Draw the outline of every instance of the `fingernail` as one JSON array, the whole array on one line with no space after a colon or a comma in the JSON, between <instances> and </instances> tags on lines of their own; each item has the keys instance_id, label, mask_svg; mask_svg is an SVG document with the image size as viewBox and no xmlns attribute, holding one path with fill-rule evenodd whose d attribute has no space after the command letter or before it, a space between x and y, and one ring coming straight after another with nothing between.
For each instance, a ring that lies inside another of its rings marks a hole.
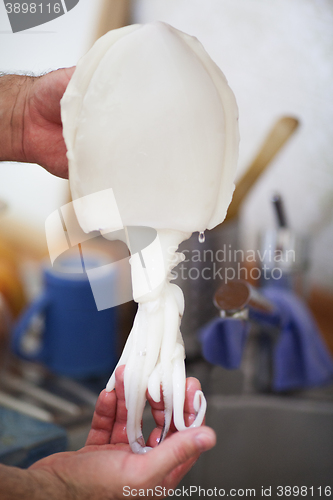
<instances>
[{"instance_id":1,"label":"fingernail","mask_svg":"<svg viewBox=\"0 0 333 500\"><path fill-rule=\"evenodd\" d=\"M207 430L201 432L195 436L195 440L198 448L200 452L208 451L210 449L215 445L216 441L216 436L213 430Z\"/></svg>"}]
</instances>

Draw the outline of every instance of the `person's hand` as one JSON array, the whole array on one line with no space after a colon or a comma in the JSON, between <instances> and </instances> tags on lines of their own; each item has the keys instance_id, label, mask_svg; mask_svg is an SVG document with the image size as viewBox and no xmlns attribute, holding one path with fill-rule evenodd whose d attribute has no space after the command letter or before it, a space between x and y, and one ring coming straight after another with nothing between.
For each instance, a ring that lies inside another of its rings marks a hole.
<instances>
[{"instance_id":1,"label":"person's hand","mask_svg":"<svg viewBox=\"0 0 333 500\"><path fill-rule=\"evenodd\" d=\"M55 454L34 464L29 470L42 485L52 478L53 483L52 490L59 488L63 490L62 499L70 498L77 499L122 499L134 489L139 494L139 489L157 488L158 498L162 498L167 495L167 491L174 488L199 457L200 453L215 446L215 432L206 426L177 432L173 425L165 441L158 446L158 440L160 436L164 421L163 403L156 403L148 396L156 426L147 440L147 445L155 448L142 456L133 454L129 446L126 431L127 411L125 405L123 381L123 366L116 371L116 389L110 393L103 391L100 395L96 406L91 429L85 447L79 451ZM187 380L184 414L186 425L190 425L195 417L193 405L194 394L201 386L194 377Z\"/></svg>"},{"instance_id":2,"label":"person's hand","mask_svg":"<svg viewBox=\"0 0 333 500\"><path fill-rule=\"evenodd\" d=\"M64 178L68 178L68 163L66 155L66 148L62 132L62 125L60 111L60 101L74 72L75 67L54 71L40 77L32 79L32 83L27 94L24 127L23 144L26 161L37 163L45 168L53 174Z\"/></svg>"},{"instance_id":3,"label":"person's hand","mask_svg":"<svg viewBox=\"0 0 333 500\"><path fill-rule=\"evenodd\" d=\"M62 125L60 113L60 101L75 69L74 67L54 71L39 77L33 77L14 75L5 75L0 78L0 111L4 119L1 125L2 141L0 138L0 160L15 161L37 163L53 174L64 178L68 178L68 163L66 155L66 148L62 133Z\"/></svg>"}]
</instances>

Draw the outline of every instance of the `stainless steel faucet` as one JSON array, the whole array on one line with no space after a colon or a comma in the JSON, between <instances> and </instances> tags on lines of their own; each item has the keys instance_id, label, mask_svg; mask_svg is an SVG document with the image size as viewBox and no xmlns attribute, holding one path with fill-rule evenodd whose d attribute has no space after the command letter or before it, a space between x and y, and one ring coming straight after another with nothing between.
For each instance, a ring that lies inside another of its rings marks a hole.
<instances>
[{"instance_id":1,"label":"stainless steel faucet","mask_svg":"<svg viewBox=\"0 0 333 500\"><path fill-rule=\"evenodd\" d=\"M217 290L214 296L214 304L219 309L221 318L225 317L237 319L249 319L249 309L256 310L265 313L271 313L275 310L274 306L253 287L245 281L241 280L233 280L225 283Z\"/></svg>"},{"instance_id":2,"label":"stainless steel faucet","mask_svg":"<svg viewBox=\"0 0 333 500\"><path fill-rule=\"evenodd\" d=\"M251 322L251 328L244 352L241 368L244 376L243 392L247 393L260 392L272 392L273 368L273 355L275 344L279 336L279 314L274 305L270 302L253 287L247 282L240 280L234 280L223 284L217 291L214 296L214 304L219 310L221 318L226 318ZM276 321L271 324L265 318L271 318L275 315Z\"/></svg>"}]
</instances>

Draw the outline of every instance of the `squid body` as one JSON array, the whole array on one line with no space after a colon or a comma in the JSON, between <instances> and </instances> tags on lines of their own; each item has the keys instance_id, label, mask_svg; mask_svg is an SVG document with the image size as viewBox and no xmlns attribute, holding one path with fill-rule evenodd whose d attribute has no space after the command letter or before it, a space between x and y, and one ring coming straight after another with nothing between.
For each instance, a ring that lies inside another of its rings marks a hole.
<instances>
[{"instance_id":1,"label":"squid body","mask_svg":"<svg viewBox=\"0 0 333 500\"><path fill-rule=\"evenodd\" d=\"M185 429L183 414L185 387L184 347L179 325L185 307L182 290L170 281L171 271L184 257L177 251L178 245L196 231L202 232L222 222L232 197L238 152L238 111L234 96L223 74L196 39L162 22L155 22L147 25L133 25L109 32L97 41L92 48L79 62L61 103L64 137L68 151L70 187L79 224L85 232L100 231L106 238L113 239L113 232L123 228L136 227L139 234L146 226L157 231L154 241L140 252L132 252L131 263L133 294L138 304L137 315L118 365L126 364L124 376L125 396L128 413L127 434L133 452L144 453L147 449L142 435L141 424L147 389L154 400L159 401L162 388L165 411L165 422L160 441L167 435L172 418L178 431ZM201 391L197 391L193 402L197 415L192 427L202 424L207 403ZM106 389L113 390L116 378L113 372ZM113 193L108 201L103 194ZM125 241L132 250L128 236Z\"/></svg>"}]
</instances>

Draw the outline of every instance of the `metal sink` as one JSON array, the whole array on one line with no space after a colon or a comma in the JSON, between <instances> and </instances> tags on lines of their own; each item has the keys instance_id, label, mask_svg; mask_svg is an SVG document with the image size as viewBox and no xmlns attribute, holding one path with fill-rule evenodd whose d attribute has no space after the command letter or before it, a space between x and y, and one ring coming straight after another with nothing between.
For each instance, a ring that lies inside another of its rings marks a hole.
<instances>
[{"instance_id":1,"label":"metal sink","mask_svg":"<svg viewBox=\"0 0 333 500\"><path fill-rule=\"evenodd\" d=\"M183 481L183 485L196 485L206 488L223 488L227 490L234 488L255 488L258 496L262 486L266 488L270 486L276 491L277 486L293 486L324 487L333 484L333 402L305 401L273 396L212 396L208 403L207 424L217 432L217 447L203 455Z\"/></svg>"},{"instance_id":2,"label":"metal sink","mask_svg":"<svg viewBox=\"0 0 333 500\"><path fill-rule=\"evenodd\" d=\"M209 489L225 489L225 497L231 489L256 489L256 498L262 497L261 488L272 487L271 498L278 498L277 486L305 486L314 488L314 492L308 491L309 495L301 498L319 498L319 491L315 488L333 485L333 401L298 400L294 398L263 395L233 396L214 395L209 397L206 421L217 433L217 446L212 450L202 455L191 471L186 476L180 485L186 488L193 486ZM194 493L191 498L196 498Z\"/></svg>"}]
</instances>

